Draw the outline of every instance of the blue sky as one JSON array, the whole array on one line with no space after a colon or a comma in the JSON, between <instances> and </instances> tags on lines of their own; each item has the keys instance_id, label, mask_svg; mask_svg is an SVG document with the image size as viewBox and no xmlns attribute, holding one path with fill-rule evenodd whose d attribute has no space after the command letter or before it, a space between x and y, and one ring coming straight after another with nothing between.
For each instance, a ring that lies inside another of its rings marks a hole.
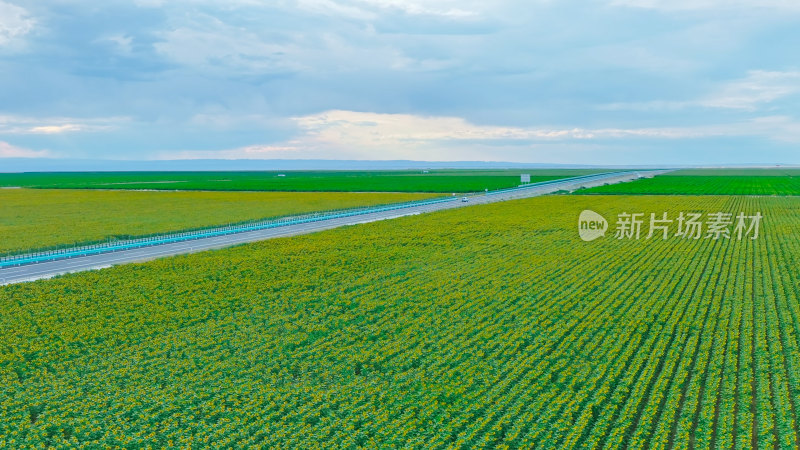
<instances>
[{"instance_id":1,"label":"blue sky","mask_svg":"<svg viewBox=\"0 0 800 450\"><path fill-rule=\"evenodd\" d=\"M800 163L800 3L795 0L627 0L564 1L336 0L264 1L248 0L30 1L0 0L0 157L121 159L248 158L466 160L606 164L687 164Z\"/></svg>"}]
</instances>

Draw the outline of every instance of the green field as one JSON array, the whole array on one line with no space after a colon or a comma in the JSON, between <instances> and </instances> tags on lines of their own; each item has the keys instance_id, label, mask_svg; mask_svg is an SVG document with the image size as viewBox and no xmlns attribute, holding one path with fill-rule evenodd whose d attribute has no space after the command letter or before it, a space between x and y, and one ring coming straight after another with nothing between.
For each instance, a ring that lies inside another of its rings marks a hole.
<instances>
[{"instance_id":1,"label":"green field","mask_svg":"<svg viewBox=\"0 0 800 450\"><path fill-rule=\"evenodd\" d=\"M93 242L225 224L258 219L334 209L417 200L435 196L431 194L393 193L298 193L276 192L150 192L67 190L0 189L0 254L17 252L63 245Z\"/></svg>"},{"instance_id":2,"label":"green field","mask_svg":"<svg viewBox=\"0 0 800 450\"><path fill-rule=\"evenodd\" d=\"M320 447L523 448L535 443L545 448L688 448L799 447L800 394L800 199L726 196L551 196L473 207L368 224L0 288L0 447L38 446L203 447L315 448ZM680 212L764 214L759 239L615 239L614 224L619 213L668 213L673 220ZM606 216L611 228L606 236L588 243L578 239L577 216L585 208Z\"/></svg>"},{"instance_id":3,"label":"green field","mask_svg":"<svg viewBox=\"0 0 800 450\"><path fill-rule=\"evenodd\" d=\"M676 194L699 195L774 195L778 196L795 195L800 195L800 169L687 169L660 175L651 179L645 179L633 182L598 187L580 191L580 193L603 194L641 194L672 195Z\"/></svg>"},{"instance_id":4,"label":"green field","mask_svg":"<svg viewBox=\"0 0 800 450\"><path fill-rule=\"evenodd\" d=\"M120 172L76 173L0 173L0 186L16 186L38 188L125 189L171 190L225 190L354 192L365 191L388 192L471 192L512 187L519 185L520 173L529 173L533 182L609 171L600 169L533 169L529 170L430 170L428 174L420 170L410 171L296 171L270 172Z\"/></svg>"},{"instance_id":5,"label":"green field","mask_svg":"<svg viewBox=\"0 0 800 450\"><path fill-rule=\"evenodd\" d=\"M768 176L787 177L785 176L793 177L800 176L800 167L775 167L771 168L718 168L696 169L682 169L666 174L666 176L752 176L757 177Z\"/></svg>"}]
</instances>

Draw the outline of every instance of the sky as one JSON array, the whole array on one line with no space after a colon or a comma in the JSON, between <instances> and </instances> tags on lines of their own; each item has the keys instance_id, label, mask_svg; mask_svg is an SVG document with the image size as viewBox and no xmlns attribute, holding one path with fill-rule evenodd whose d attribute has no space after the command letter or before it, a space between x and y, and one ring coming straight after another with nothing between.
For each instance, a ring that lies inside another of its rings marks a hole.
<instances>
[{"instance_id":1,"label":"sky","mask_svg":"<svg viewBox=\"0 0 800 450\"><path fill-rule=\"evenodd\" d=\"M5 158L73 158L107 160L240 159L328 159L458 161L502 161L571 164L800 164L800 4L797 0L527 0L520 1L386 0L169 0L95 1L73 0L0 0L0 171Z\"/></svg>"}]
</instances>

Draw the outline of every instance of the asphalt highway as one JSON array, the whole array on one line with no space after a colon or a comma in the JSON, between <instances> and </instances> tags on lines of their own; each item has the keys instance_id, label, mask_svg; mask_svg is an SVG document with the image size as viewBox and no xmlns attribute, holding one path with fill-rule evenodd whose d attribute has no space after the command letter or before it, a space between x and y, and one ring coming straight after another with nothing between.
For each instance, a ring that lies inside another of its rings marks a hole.
<instances>
[{"instance_id":1,"label":"asphalt highway","mask_svg":"<svg viewBox=\"0 0 800 450\"><path fill-rule=\"evenodd\" d=\"M105 268L115 265L136 262L141 262L171 256L221 248L244 243L311 233L339 227L437 211L549 194L554 192L630 181L640 178L640 174L650 176L660 174L667 171L615 172L591 179L565 179L556 183L513 190L497 191L470 196L468 202L462 202L460 198L454 201L358 215L354 216L328 219L315 222L290 225L273 228L150 246L112 252L3 268L0 269L0 285L52 277L60 274Z\"/></svg>"}]
</instances>

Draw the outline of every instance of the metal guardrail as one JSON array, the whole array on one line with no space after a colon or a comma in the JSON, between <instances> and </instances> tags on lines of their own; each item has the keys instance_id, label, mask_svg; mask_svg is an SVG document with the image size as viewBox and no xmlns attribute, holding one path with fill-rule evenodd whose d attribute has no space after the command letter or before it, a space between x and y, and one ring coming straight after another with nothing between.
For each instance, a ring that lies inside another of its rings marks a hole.
<instances>
[{"instance_id":1,"label":"metal guardrail","mask_svg":"<svg viewBox=\"0 0 800 450\"><path fill-rule=\"evenodd\" d=\"M238 233L320 221L414 207L456 201L460 197L442 197L430 200L423 200L371 207L364 207L272 219L242 224L219 227L133 239L108 242L41 252L8 256L0 258L0 268L96 254L198 239Z\"/></svg>"},{"instance_id":2,"label":"metal guardrail","mask_svg":"<svg viewBox=\"0 0 800 450\"><path fill-rule=\"evenodd\" d=\"M354 216L449 202L459 201L461 197L454 196L369 207L363 207L286 217L242 224L211 228L96 244L32 253L0 257L0 268L105 253L164 244L266 229ZM615 172L587 175L527 184L518 187L489 191L484 194L472 194L475 195L493 195L511 192L518 192L536 188L554 186L616 175L623 176L639 172Z\"/></svg>"}]
</instances>

